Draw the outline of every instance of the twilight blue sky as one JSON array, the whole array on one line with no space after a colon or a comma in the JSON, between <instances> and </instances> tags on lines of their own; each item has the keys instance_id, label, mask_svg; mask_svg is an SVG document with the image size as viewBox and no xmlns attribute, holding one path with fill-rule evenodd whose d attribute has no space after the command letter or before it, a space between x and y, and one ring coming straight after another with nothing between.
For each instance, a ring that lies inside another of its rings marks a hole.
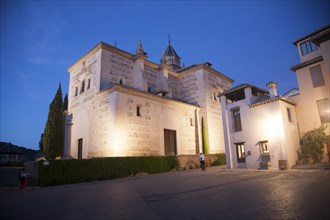
<instances>
[{"instance_id":1,"label":"twilight blue sky","mask_svg":"<svg viewBox=\"0 0 330 220\"><path fill-rule=\"evenodd\" d=\"M117 47L134 54L140 38L151 61L159 63L160 58L168 43L168 33L170 33L172 44L186 66L194 63L211 62L214 68L235 80L234 86L241 83L250 83L265 89L265 83L272 81L278 82L278 92L282 95L290 89L298 86L294 72L290 71L290 67L299 63L297 48L291 42L325 25L330 23L330 1L313 1L149 1L7 1L1 1L1 35L0 41L1 55L0 140L33 149L38 149L38 143L46 122L50 103L54 97L59 83L61 83L63 96L67 93L69 78L67 68L101 41L114 45L117 41Z\"/></svg>"}]
</instances>

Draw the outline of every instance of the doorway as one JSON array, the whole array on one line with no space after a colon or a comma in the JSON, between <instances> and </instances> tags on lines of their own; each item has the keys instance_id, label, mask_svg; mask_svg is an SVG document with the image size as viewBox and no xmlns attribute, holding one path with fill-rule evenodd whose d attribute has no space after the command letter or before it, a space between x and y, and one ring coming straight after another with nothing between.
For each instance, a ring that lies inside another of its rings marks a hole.
<instances>
[{"instance_id":1,"label":"doorway","mask_svg":"<svg viewBox=\"0 0 330 220\"><path fill-rule=\"evenodd\" d=\"M83 143L83 138L79 138L81 139L78 139L78 159L82 159L82 155Z\"/></svg>"},{"instance_id":2,"label":"doorway","mask_svg":"<svg viewBox=\"0 0 330 220\"><path fill-rule=\"evenodd\" d=\"M236 148L237 162L240 163L244 163L246 162L245 151L244 143L236 143L235 146L236 144Z\"/></svg>"},{"instance_id":3,"label":"doorway","mask_svg":"<svg viewBox=\"0 0 330 220\"><path fill-rule=\"evenodd\" d=\"M176 155L177 153L176 136L176 131L174 130L164 129L164 139L165 155Z\"/></svg>"}]
</instances>

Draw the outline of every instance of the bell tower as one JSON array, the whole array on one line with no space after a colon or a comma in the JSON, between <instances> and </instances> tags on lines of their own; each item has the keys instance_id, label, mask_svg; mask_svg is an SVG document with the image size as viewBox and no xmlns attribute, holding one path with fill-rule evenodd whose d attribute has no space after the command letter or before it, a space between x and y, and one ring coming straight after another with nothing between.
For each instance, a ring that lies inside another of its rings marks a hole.
<instances>
[{"instance_id":1,"label":"bell tower","mask_svg":"<svg viewBox=\"0 0 330 220\"><path fill-rule=\"evenodd\" d=\"M165 52L164 52L160 61L161 64L164 64L170 66L171 69L174 70L181 69L181 59L175 51L171 44L170 35L169 36L168 45Z\"/></svg>"}]
</instances>

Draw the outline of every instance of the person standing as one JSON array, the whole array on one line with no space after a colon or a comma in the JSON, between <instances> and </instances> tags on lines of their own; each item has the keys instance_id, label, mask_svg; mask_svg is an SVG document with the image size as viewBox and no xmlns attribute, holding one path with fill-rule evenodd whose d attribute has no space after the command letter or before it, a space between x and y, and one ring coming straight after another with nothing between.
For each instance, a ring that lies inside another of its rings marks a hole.
<instances>
[{"instance_id":1,"label":"person standing","mask_svg":"<svg viewBox=\"0 0 330 220\"><path fill-rule=\"evenodd\" d=\"M25 172L25 168L22 168L22 169L19 174L19 190L22 191L25 189L26 185L27 173Z\"/></svg>"},{"instance_id":2,"label":"person standing","mask_svg":"<svg viewBox=\"0 0 330 220\"><path fill-rule=\"evenodd\" d=\"M205 166L205 157L203 153L200 153L199 158L200 163L202 171L206 171Z\"/></svg>"}]
</instances>

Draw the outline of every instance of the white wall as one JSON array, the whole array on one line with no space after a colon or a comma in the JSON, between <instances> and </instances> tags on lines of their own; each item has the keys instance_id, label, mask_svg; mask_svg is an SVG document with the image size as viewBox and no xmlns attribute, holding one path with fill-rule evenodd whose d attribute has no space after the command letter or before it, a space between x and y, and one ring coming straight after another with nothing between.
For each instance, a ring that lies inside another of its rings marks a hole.
<instances>
[{"instance_id":1,"label":"white wall","mask_svg":"<svg viewBox=\"0 0 330 220\"><path fill-rule=\"evenodd\" d=\"M259 143L261 141L268 141L268 149L271 156L271 169L278 169L278 160L289 160L289 166L294 165L297 159L297 155L296 151L299 143L298 132L296 123L288 123L287 118L286 107L289 106L294 109L293 105L284 103L283 101L276 101L257 106L251 108L248 106L249 101L246 99L226 105L227 107L228 121L230 136L229 134L230 140L229 142L232 156L233 169L239 167L237 160L235 143L244 142L246 157L246 167L252 169L259 169L259 162L261 161ZM240 107L242 131L238 132L233 132L233 127L230 109L235 108L236 107ZM296 120L295 112L292 110L292 117ZM251 155L248 155L248 151L251 151Z\"/></svg>"}]
</instances>

